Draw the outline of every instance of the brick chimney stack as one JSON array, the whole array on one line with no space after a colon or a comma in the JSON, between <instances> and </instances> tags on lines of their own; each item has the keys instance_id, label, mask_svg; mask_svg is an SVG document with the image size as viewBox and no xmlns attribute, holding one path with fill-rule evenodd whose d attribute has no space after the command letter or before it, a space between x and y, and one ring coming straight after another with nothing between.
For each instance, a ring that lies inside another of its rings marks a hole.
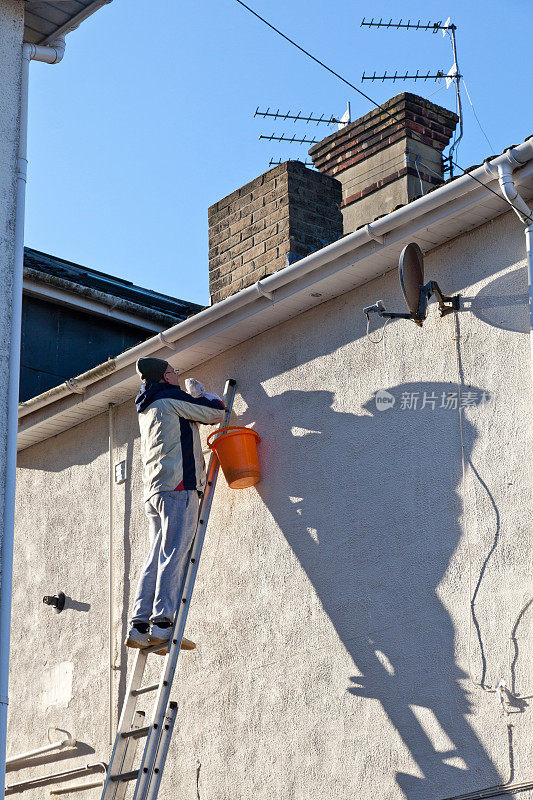
<instances>
[{"instance_id":1,"label":"brick chimney stack","mask_svg":"<svg viewBox=\"0 0 533 800\"><path fill-rule=\"evenodd\" d=\"M374 110L319 142L308 151L313 163L320 172L338 179L342 185L342 210L345 234L383 214L390 212L395 207L423 194L443 181L443 169L442 152L449 142L458 121L456 114L415 95L404 92L382 104L398 121L379 109ZM421 134L429 144L422 143L416 134Z\"/></svg>"},{"instance_id":2,"label":"brick chimney stack","mask_svg":"<svg viewBox=\"0 0 533 800\"><path fill-rule=\"evenodd\" d=\"M341 184L334 178L307 168L299 161L288 161L275 167L213 205L209 209L209 283L211 302L215 303L227 297L339 238L344 234L341 210Z\"/></svg>"},{"instance_id":3,"label":"brick chimney stack","mask_svg":"<svg viewBox=\"0 0 533 800\"><path fill-rule=\"evenodd\" d=\"M443 181L442 152L449 142L458 120L454 113L412 94L402 93L383 104L396 119L379 109L374 110L313 146L309 152L318 171L308 169L300 161L288 161L275 167L213 205L209 209L209 285L212 304L218 302L332 242L346 234L422 194ZM421 143L415 134L421 134L428 143Z\"/></svg>"}]
</instances>

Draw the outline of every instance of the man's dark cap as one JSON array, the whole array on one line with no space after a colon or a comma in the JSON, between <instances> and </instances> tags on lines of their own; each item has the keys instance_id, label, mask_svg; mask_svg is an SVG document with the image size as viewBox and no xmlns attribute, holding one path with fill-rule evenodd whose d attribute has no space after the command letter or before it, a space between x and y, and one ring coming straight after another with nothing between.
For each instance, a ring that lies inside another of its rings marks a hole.
<instances>
[{"instance_id":1,"label":"man's dark cap","mask_svg":"<svg viewBox=\"0 0 533 800\"><path fill-rule=\"evenodd\" d=\"M165 372L169 365L167 361L161 359L150 357L139 358L136 364L136 370L143 382L157 382L161 381Z\"/></svg>"}]
</instances>

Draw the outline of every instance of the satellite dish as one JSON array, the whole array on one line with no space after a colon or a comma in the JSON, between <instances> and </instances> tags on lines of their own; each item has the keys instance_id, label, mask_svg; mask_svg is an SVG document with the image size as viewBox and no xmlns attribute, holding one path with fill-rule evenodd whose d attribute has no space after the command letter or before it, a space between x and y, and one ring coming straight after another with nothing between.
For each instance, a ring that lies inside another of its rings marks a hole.
<instances>
[{"instance_id":1,"label":"satellite dish","mask_svg":"<svg viewBox=\"0 0 533 800\"><path fill-rule=\"evenodd\" d=\"M424 285L424 265L422 252L417 243L410 243L403 250L400 256L399 263L399 276L401 288L408 308L411 315L415 318L419 316L419 310L421 295L421 291Z\"/></svg>"},{"instance_id":2,"label":"satellite dish","mask_svg":"<svg viewBox=\"0 0 533 800\"><path fill-rule=\"evenodd\" d=\"M438 299L440 317L442 317L460 309L460 296L458 295L452 297L444 295L435 281L430 281L424 285L424 266L423 253L417 243L410 243L402 250L399 261L399 276L401 288L409 313L397 313L387 312L381 300L363 310L368 320L370 313L377 312L379 316L389 319L399 318L413 320L420 328L426 318L429 298L434 294Z\"/></svg>"}]
</instances>

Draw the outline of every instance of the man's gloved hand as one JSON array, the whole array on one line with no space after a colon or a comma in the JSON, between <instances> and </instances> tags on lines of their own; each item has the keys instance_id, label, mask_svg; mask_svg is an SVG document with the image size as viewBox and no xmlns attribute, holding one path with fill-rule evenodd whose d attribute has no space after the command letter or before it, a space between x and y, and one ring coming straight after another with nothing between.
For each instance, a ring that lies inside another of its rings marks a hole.
<instances>
[{"instance_id":1,"label":"man's gloved hand","mask_svg":"<svg viewBox=\"0 0 533 800\"><path fill-rule=\"evenodd\" d=\"M201 382L193 378L185 378L185 388L188 393L192 396L196 398L203 396L205 393L205 388Z\"/></svg>"},{"instance_id":2,"label":"man's gloved hand","mask_svg":"<svg viewBox=\"0 0 533 800\"><path fill-rule=\"evenodd\" d=\"M193 378L185 378L185 388L188 393L192 396L196 398L200 397L204 397L210 400L218 400L221 402L223 402L221 398L215 393L210 393L206 392L204 385L199 381Z\"/></svg>"}]
</instances>

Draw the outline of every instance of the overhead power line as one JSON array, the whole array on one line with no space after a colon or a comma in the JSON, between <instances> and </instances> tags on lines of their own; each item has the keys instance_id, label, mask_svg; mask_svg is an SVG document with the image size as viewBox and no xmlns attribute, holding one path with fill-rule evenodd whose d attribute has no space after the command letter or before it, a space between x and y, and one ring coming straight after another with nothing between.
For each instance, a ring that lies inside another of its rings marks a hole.
<instances>
[{"instance_id":1,"label":"overhead power line","mask_svg":"<svg viewBox=\"0 0 533 800\"><path fill-rule=\"evenodd\" d=\"M405 122L401 120L389 110L374 100L368 95L333 69L312 54L280 30L249 6L242 0L234 0L268 27L288 42L305 55L367 100L374 106L392 119L400 124L405 126ZM509 200L469 172L455 161L450 162L465 175L466 175L504 202L516 211L519 211ZM430 146L432 145L423 135L413 130L409 129L412 136L421 142Z\"/></svg>"}]
</instances>

